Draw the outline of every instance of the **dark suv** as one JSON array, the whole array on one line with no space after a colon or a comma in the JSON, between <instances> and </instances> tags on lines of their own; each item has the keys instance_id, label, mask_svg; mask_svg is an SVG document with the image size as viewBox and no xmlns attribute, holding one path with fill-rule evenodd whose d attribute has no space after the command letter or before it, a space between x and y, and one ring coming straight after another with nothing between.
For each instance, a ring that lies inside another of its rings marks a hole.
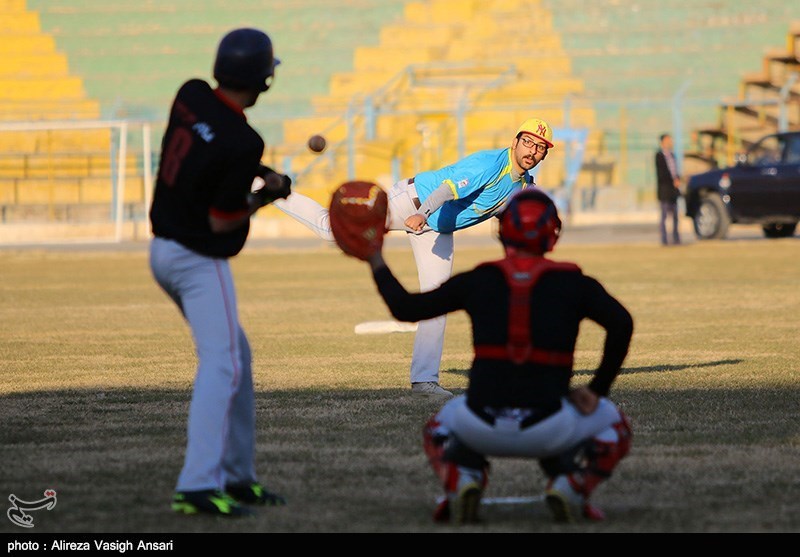
<instances>
[{"instance_id":1,"label":"dark suv","mask_svg":"<svg viewBox=\"0 0 800 557\"><path fill-rule=\"evenodd\" d=\"M800 132L787 132L765 136L749 148L746 153L738 156L736 165L730 168L716 169L690 177L685 191L686 215L693 219L695 232L699 240L725 238L730 223L760 224L767 238L776 238L792 236L800 219Z\"/></svg>"}]
</instances>

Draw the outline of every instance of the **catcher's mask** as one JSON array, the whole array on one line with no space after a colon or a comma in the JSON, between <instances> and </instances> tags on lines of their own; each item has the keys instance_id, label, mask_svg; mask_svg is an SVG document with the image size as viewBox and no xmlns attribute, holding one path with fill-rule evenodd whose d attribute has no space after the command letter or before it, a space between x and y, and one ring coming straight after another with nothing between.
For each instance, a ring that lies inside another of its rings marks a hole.
<instances>
[{"instance_id":1,"label":"catcher's mask","mask_svg":"<svg viewBox=\"0 0 800 557\"><path fill-rule=\"evenodd\" d=\"M499 237L504 246L517 248L541 255L552 250L559 237L562 224L553 200L546 194L540 190L532 189L523 189L513 196L499 218Z\"/></svg>"},{"instance_id":2,"label":"catcher's mask","mask_svg":"<svg viewBox=\"0 0 800 557\"><path fill-rule=\"evenodd\" d=\"M281 61L274 57L272 42L268 35L258 29L246 28L242 28L231 31L223 37L218 47L214 67L213 74L220 86L238 90L252 89L263 92L269 90L274 74L275 68Z\"/></svg>"}]
</instances>

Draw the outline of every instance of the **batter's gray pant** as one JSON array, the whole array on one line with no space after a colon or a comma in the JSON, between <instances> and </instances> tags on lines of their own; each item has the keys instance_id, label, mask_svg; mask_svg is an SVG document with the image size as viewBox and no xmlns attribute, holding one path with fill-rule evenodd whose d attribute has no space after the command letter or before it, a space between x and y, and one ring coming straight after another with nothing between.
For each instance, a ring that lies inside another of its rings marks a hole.
<instances>
[{"instance_id":1,"label":"batter's gray pant","mask_svg":"<svg viewBox=\"0 0 800 557\"><path fill-rule=\"evenodd\" d=\"M176 485L176 491L193 491L224 488L226 484L251 483L256 481L254 460L255 452L255 408L250 345L239 322L235 288L228 260L201 255L186 248L177 242L157 237L151 241L150 264L155 280L179 308L191 328L198 362L188 420L188 436L184 464Z\"/></svg>"}]
</instances>

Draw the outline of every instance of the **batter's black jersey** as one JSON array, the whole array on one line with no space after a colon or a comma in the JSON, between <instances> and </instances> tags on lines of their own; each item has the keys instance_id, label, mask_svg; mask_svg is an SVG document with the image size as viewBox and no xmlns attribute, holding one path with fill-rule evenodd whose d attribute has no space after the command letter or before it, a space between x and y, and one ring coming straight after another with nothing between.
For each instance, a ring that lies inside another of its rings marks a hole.
<instances>
[{"instance_id":1,"label":"batter's black jersey","mask_svg":"<svg viewBox=\"0 0 800 557\"><path fill-rule=\"evenodd\" d=\"M607 330L602 360L588 387L599 395L606 396L626 357L633 330L633 322L630 313L594 279L583 274L577 269L573 271L552 270L544 273L532 287L530 298L530 334L532 347L545 352L573 354L581 321L586 317ZM472 320L473 345L505 346L508 341L510 289L502 270L495 265L482 265L470 271L453 276L439 288L429 292L409 294L386 267L374 273L376 285L395 318L410 322L428 319L458 310L465 310ZM561 407L560 399L568 393L573 370L571 365L548 365L530 362L515 364L507 359L488 359L475 357L470 371L467 399L468 406L478 412L485 408L533 408L553 413Z\"/></svg>"},{"instance_id":2,"label":"batter's black jersey","mask_svg":"<svg viewBox=\"0 0 800 557\"><path fill-rule=\"evenodd\" d=\"M209 256L226 258L238 254L244 245L249 232L249 220L235 230L224 233L212 233L209 221L209 215L224 219L240 218L249 212L247 198L264 152L264 142L256 131L250 127L242 110L229 102L202 80L196 79L187 82L179 89L171 109L168 126L163 139L161 158L150 216L153 235L175 240L192 250Z\"/></svg>"}]
</instances>

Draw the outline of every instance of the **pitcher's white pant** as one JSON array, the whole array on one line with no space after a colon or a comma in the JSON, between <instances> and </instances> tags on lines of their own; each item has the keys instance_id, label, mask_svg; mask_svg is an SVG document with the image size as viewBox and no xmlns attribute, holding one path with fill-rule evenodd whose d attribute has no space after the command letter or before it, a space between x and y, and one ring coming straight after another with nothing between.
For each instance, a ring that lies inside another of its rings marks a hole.
<instances>
[{"instance_id":1,"label":"pitcher's white pant","mask_svg":"<svg viewBox=\"0 0 800 557\"><path fill-rule=\"evenodd\" d=\"M426 225L421 232L414 232L405 227L404 221L418 210L412 200L417 197L415 187L405 179L394 184L387 193L389 202L387 229L407 232L418 271L419 289L423 292L433 290L449 279L452 273L454 244L453 235L436 232ZM410 383L425 382L438 382L444 339L446 315L433 319L419 322L415 338L410 371ZM322 239L333 241L330 225L328 210L310 198L294 192L286 199L275 201L274 206L304 224Z\"/></svg>"},{"instance_id":2,"label":"pitcher's white pant","mask_svg":"<svg viewBox=\"0 0 800 557\"><path fill-rule=\"evenodd\" d=\"M607 398L600 397L596 411L588 415L581 414L566 398L562 398L562 409L543 420L523 429L515 421L498 419L493 426L475 414L466 404L466 395L460 395L446 402L435 418L441 426L440 434L452 432L471 449L486 456L544 458L558 455L591 438L607 442L619 441L617 431L611 426L623 420L616 405Z\"/></svg>"},{"instance_id":3,"label":"pitcher's white pant","mask_svg":"<svg viewBox=\"0 0 800 557\"><path fill-rule=\"evenodd\" d=\"M192 491L224 488L226 484L255 482L255 407L250 346L239 321L235 289L228 260L204 256L194 252L174 241L156 237L151 241L150 266L156 281L176 304L191 327L198 363L188 421L188 436L184 464L176 485L176 491Z\"/></svg>"}]
</instances>

